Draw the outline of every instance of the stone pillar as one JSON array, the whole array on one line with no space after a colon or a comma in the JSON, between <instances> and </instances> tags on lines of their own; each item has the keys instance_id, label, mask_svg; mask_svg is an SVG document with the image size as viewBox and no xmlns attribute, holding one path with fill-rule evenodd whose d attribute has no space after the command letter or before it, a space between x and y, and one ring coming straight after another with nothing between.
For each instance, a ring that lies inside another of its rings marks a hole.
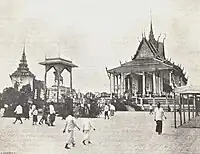
<instances>
[{"instance_id":1,"label":"stone pillar","mask_svg":"<svg viewBox=\"0 0 200 154\"><path fill-rule=\"evenodd\" d=\"M110 87L110 93L112 97L112 81L111 77L112 77L110 73L109 77Z\"/></svg>"},{"instance_id":2,"label":"stone pillar","mask_svg":"<svg viewBox=\"0 0 200 154\"><path fill-rule=\"evenodd\" d=\"M120 96L121 98L122 94L122 90L123 92L122 87L122 75L120 73L119 77L120 81L120 87L119 85L120 91L119 97Z\"/></svg>"},{"instance_id":3,"label":"stone pillar","mask_svg":"<svg viewBox=\"0 0 200 154\"><path fill-rule=\"evenodd\" d=\"M156 76L154 71L153 74L153 94L156 94Z\"/></svg>"},{"instance_id":4,"label":"stone pillar","mask_svg":"<svg viewBox=\"0 0 200 154\"><path fill-rule=\"evenodd\" d=\"M116 75L117 86L116 87L117 96L119 96L119 77L120 76Z\"/></svg>"},{"instance_id":5,"label":"stone pillar","mask_svg":"<svg viewBox=\"0 0 200 154\"><path fill-rule=\"evenodd\" d=\"M145 79L146 81L145 76L145 72L143 72L143 76L142 80L143 78L142 83L143 87L142 85L143 90L142 93L144 97L146 93L146 84Z\"/></svg>"},{"instance_id":6,"label":"stone pillar","mask_svg":"<svg viewBox=\"0 0 200 154\"><path fill-rule=\"evenodd\" d=\"M122 96L125 92L125 73L122 73Z\"/></svg>"},{"instance_id":7,"label":"stone pillar","mask_svg":"<svg viewBox=\"0 0 200 154\"><path fill-rule=\"evenodd\" d=\"M172 71L170 71L169 74L169 85L172 86Z\"/></svg>"},{"instance_id":8,"label":"stone pillar","mask_svg":"<svg viewBox=\"0 0 200 154\"><path fill-rule=\"evenodd\" d=\"M160 72L160 91L161 95L163 91L163 74L164 73Z\"/></svg>"},{"instance_id":9,"label":"stone pillar","mask_svg":"<svg viewBox=\"0 0 200 154\"><path fill-rule=\"evenodd\" d=\"M158 92L161 97L161 78L159 74L158 79Z\"/></svg>"},{"instance_id":10,"label":"stone pillar","mask_svg":"<svg viewBox=\"0 0 200 154\"><path fill-rule=\"evenodd\" d=\"M113 92L115 95L115 75L113 73Z\"/></svg>"}]
</instances>

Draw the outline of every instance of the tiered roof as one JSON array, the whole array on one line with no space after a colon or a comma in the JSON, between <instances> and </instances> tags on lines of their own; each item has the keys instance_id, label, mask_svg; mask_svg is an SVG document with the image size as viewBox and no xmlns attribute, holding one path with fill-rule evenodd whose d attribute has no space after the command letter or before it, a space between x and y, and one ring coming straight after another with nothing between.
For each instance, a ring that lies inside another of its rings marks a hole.
<instances>
[{"instance_id":1,"label":"tiered roof","mask_svg":"<svg viewBox=\"0 0 200 154\"><path fill-rule=\"evenodd\" d=\"M35 78L35 75L29 70L26 58L25 51L25 46L23 49L22 57L20 61L19 67L17 69L14 73L11 73L13 74L9 76L11 77L26 76L27 76Z\"/></svg>"},{"instance_id":2,"label":"tiered roof","mask_svg":"<svg viewBox=\"0 0 200 154\"><path fill-rule=\"evenodd\" d=\"M107 69L108 73L124 73L133 72L137 73L149 71L149 72L152 71L166 69L172 70L175 72L173 73L177 73L182 76L183 76L183 81L186 82L187 82L187 80L185 76L185 73L183 73L183 69L179 66L166 59L165 54L164 43L165 37L162 42L159 41L160 35L157 40L155 39L153 31L152 20L150 26L150 31L148 41L145 35L143 37L134 56L131 61L121 64L121 66L108 70Z\"/></svg>"}]
</instances>

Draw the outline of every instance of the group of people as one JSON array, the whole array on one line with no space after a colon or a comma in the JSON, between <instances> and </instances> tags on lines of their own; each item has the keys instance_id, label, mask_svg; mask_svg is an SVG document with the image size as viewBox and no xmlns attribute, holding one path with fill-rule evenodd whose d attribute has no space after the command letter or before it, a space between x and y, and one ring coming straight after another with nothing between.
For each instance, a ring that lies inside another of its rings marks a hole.
<instances>
[{"instance_id":1,"label":"group of people","mask_svg":"<svg viewBox=\"0 0 200 154\"><path fill-rule=\"evenodd\" d=\"M24 110L21 104L20 103L18 104L17 105L14 111L14 113L16 118L14 122L13 122L14 124L19 120L21 124L23 123L22 119L21 119L23 115L23 111L25 112L24 115L25 119L29 119L30 115L31 114L33 118L32 117L33 121L32 124L35 125L38 123L38 106L36 104L32 104L30 111L27 111L26 107L24 107ZM54 126L55 119L56 115L55 109L53 105L53 102L52 102L48 105L44 105L42 118L40 119L39 124L42 125L45 120L45 124L47 124L49 126ZM30 113L27 115L26 111Z\"/></svg>"},{"instance_id":2,"label":"group of people","mask_svg":"<svg viewBox=\"0 0 200 154\"><path fill-rule=\"evenodd\" d=\"M76 120L72 113L71 113L67 116L66 121L66 123L64 128L63 133L65 133L67 129L68 136L67 143L66 141L65 147L66 149L70 149L69 145L72 145L72 147L75 147L75 144L74 131L76 127L80 132L81 128L77 125ZM91 130L95 130L96 129L92 126L89 116L88 117L88 118L83 119L82 132L83 130L84 136L84 137L82 142L85 146L87 143L90 144L92 143L90 139L91 131Z\"/></svg>"}]
</instances>

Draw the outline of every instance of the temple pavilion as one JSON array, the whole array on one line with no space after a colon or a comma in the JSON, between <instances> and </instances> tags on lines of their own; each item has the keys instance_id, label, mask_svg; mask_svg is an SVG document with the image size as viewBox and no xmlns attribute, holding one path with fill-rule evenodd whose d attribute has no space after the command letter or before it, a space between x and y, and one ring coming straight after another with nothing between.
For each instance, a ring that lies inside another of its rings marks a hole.
<instances>
[{"instance_id":1,"label":"temple pavilion","mask_svg":"<svg viewBox=\"0 0 200 154\"><path fill-rule=\"evenodd\" d=\"M181 86L186 85L188 80L186 77L186 73L184 73L184 69L179 65L177 65L166 58L165 53L165 42L164 44L165 37L161 42L159 39L160 37L156 40L154 36L152 22L151 20L150 27L150 31L148 39L145 35L143 35L134 57L129 62L121 63L120 66L110 69L106 69L110 80L110 92L120 97L125 95L128 93L131 97L144 98L167 97L172 96L172 92L173 88Z\"/></svg>"}]
</instances>

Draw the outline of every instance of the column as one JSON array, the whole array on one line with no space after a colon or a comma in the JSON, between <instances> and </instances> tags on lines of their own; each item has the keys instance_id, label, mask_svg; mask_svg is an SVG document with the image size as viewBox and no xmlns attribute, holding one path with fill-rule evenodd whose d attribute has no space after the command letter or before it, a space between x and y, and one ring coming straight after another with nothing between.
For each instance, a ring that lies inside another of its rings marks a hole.
<instances>
[{"instance_id":1,"label":"column","mask_svg":"<svg viewBox=\"0 0 200 154\"><path fill-rule=\"evenodd\" d=\"M113 73L113 91L115 95L115 75Z\"/></svg>"},{"instance_id":2,"label":"column","mask_svg":"<svg viewBox=\"0 0 200 154\"><path fill-rule=\"evenodd\" d=\"M130 85L129 77L125 78L127 79L127 93L128 91L129 93Z\"/></svg>"},{"instance_id":3,"label":"column","mask_svg":"<svg viewBox=\"0 0 200 154\"><path fill-rule=\"evenodd\" d=\"M72 70L71 68L70 75L70 91L72 95L73 86L72 88Z\"/></svg>"},{"instance_id":4,"label":"column","mask_svg":"<svg viewBox=\"0 0 200 154\"><path fill-rule=\"evenodd\" d=\"M59 97L60 91L59 93L60 89L60 69L59 68L57 69L56 70L58 77L57 90L57 103L59 103ZM70 71L70 75L71 77L71 73ZM71 84L70 82L70 86L71 88Z\"/></svg>"},{"instance_id":5,"label":"column","mask_svg":"<svg viewBox=\"0 0 200 154\"><path fill-rule=\"evenodd\" d=\"M187 98L188 110L188 119L190 122L190 107L189 98L189 94L187 94Z\"/></svg>"},{"instance_id":6,"label":"column","mask_svg":"<svg viewBox=\"0 0 200 154\"><path fill-rule=\"evenodd\" d=\"M142 80L143 84L142 82L143 86L143 88L142 86L143 90L142 93L144 97L146 93L145 88L146 90L146 84L145 79L146 81L145 76L145 72L143 72L143 79L142 77L143 81Z\"/></svg>"},{"instance_id":7,"label":"column","mask_svg":"<svg viewBox=\"0 0 200 154\"><path fill-rule=\"evenodd\" d=\"M47 97L47 85L46 87L47 81L47 70L45 65L45 71L44 84L44 102L46 105Z\"/></svg>"},{"instance_id":8,"label":"column","mask_svg":"<svg viewBox=\"0 0 200 154\"><path fill-rule=\"evenodd\" d=\"M112 97L112 83L111 74L109 74L109 78L110 86L110 93Z\"/></svg>"},{"instance_id":9,"label":"column","mask_svg":"<svg viewBox=\"0 0 200 154\"><path fill-rule=\"evenodd\" d=\"M172 86L172 71L170 71L169 74L169 85Z\"/></svg>"},{"instance_id":10,"label":"column","mask_svg":"<svg viewBox=\"0 0 200 154\"><path fill-rule=\"evenodd\" d=\"M125 89L125 73L122 73L122 95L124 95Z\"/></svg>"},{"instance_id":11,"label":"column","mask_svg":"<svg viewBox=\"0 0 200 154\"><path fill-rule=\"evenodd\" d=\"M161 78L159 74L158 79L158 92L161 97Z\"/></svg>"},{"instance_id":12,"label":"column","mask_svg":"<svg viewBox=\"0 0 200 154\"><path fill-rule=\"evenodd\" d=\"M116 75L117 80L116 78L117 82L117 84L116 88L117 96L119 96L119 77L120 76Z\"/></svg>"},{"instance_id":13,"label":"column","mask_svg":"<svg viewBox=\"0 0 200 154\"><path fill-rule=\"evenodd\" d=\"M121 74L119 75L120 81L120 87L119 85L120 89L120 95L119 95L121 98L122 94L122 75Z\"/></svg>"},{"instance_id":14,"label":"column","mask_svg":"<svg viewBox=\"0 0 200 154\"><path fill-rule=\"evenodd\" d=\"M156 76L154 71L153 73L153 93L155 96L156 92Z\"/></svg>"},{"instance_id":15,"label":"column","mask_svg":"<svg viewBox=\"0 0 200 154\"><path fill-rule=\"evenodd\" d=\"M163 91L163 74L164 73L160 72L160 92L162 95Z\"/></svg>"}]
</instances>

